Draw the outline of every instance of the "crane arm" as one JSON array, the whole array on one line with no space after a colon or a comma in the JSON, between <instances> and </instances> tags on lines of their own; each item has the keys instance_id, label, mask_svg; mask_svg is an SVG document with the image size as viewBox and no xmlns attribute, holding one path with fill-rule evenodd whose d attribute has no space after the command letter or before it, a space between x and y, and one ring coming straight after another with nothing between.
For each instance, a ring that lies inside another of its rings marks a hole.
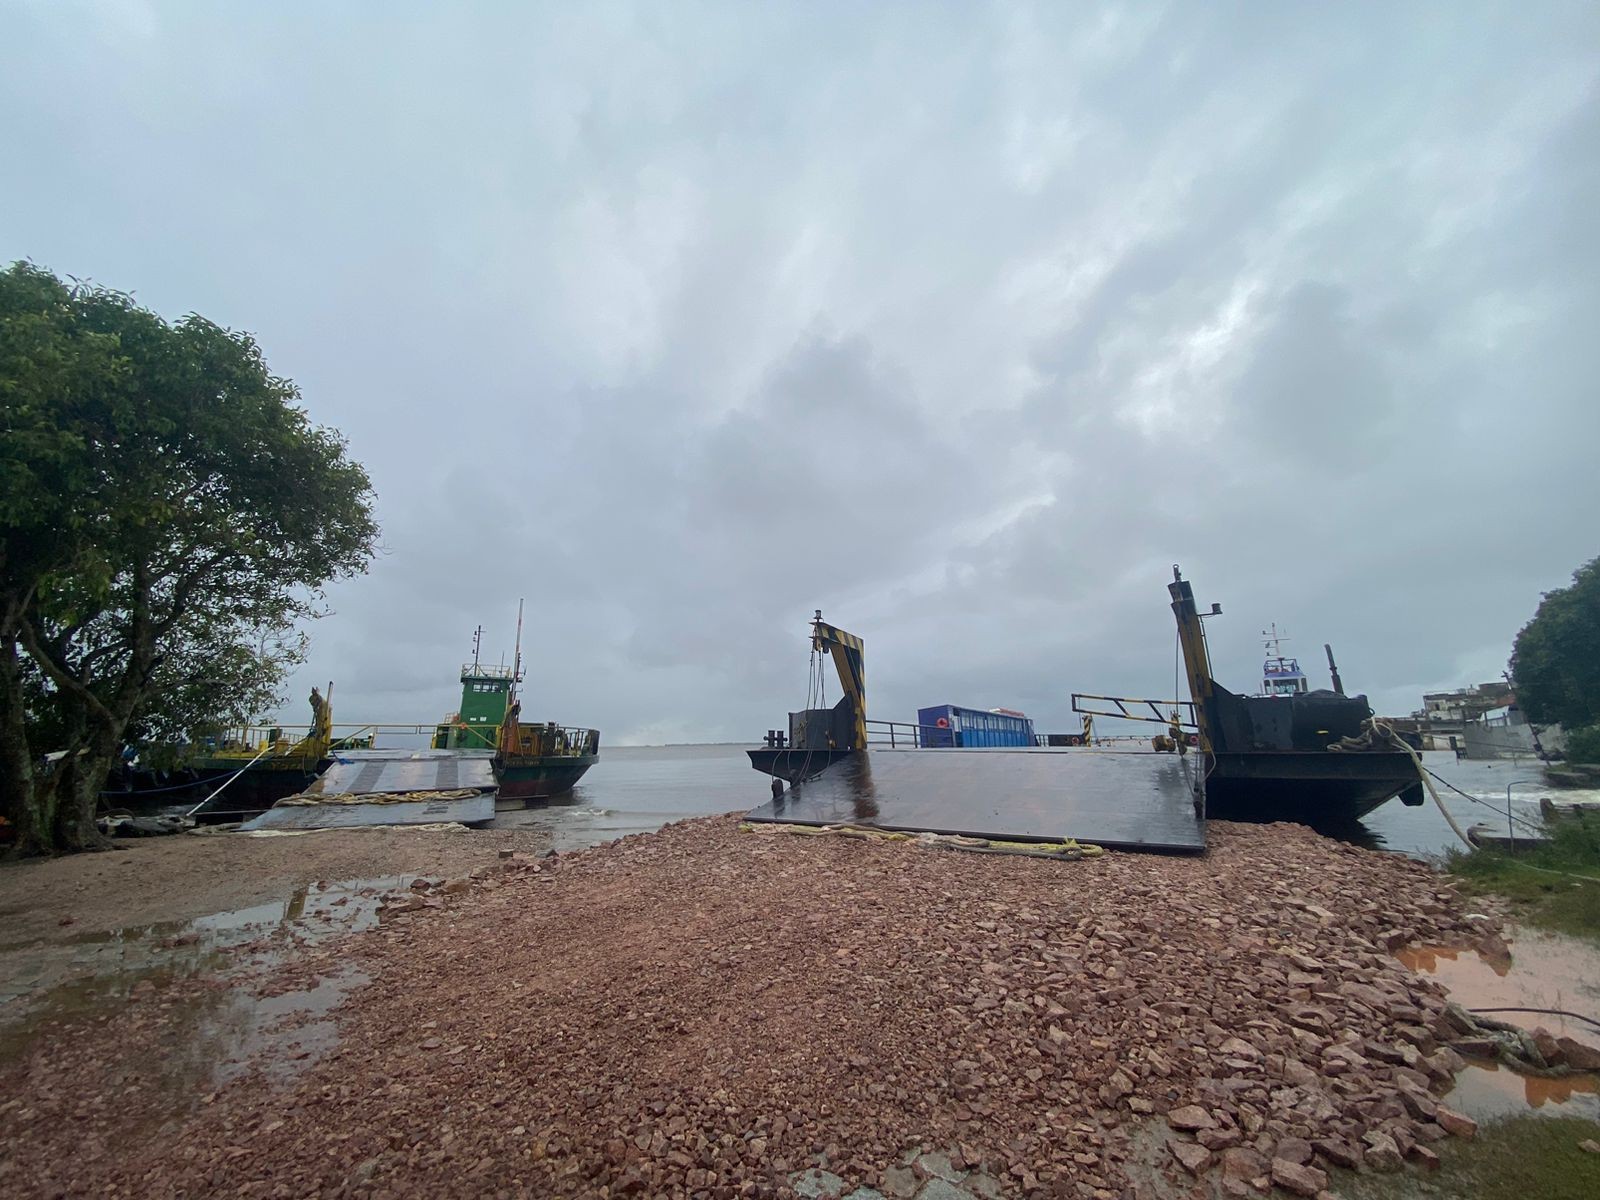
<instances>
[{"instance_id":1,"label":"crane arm","mask_svg":"<svg viewBox=\"0 0 1600 1200\"><path fill-rule=\"evenodd\" d=\"M1215 744L1213 701L1215 695L1203 625L1190 584L1182 579L1178 566L1173 566L1174 582L1167 585L1177 623L1180 645L1189 680L1193 712L1202 751L1209 753ZM1220 605L1212 604L1210 616L1220 614ZM1175 719L1174 726L1181 724Z\"/></svg>"},{"instance_id":2,"label":"crane arm","mask_svg":"<svg viewBox=\"0 0 1600 1200\"><path fill-rule=\"evenodd\" d=\"M813 648L818 651L827 651L834 662L844 694L852 706L854 749L865 749L867 744L863 644L862 639L823 621L818 609L813 624Z\"/></svg>"}]
</instances>

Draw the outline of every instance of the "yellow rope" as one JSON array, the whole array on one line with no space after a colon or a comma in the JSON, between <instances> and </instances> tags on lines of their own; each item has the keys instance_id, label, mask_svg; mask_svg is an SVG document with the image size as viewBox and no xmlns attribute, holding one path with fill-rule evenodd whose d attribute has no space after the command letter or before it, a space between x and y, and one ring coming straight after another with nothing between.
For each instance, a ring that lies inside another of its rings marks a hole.
<instances>
[{"instance_id":1,"label":"yellow rope","mask_svg":"<svg viewBox=\"0 0 1600 1200\"><path fill-rule=\"evenodd\" d=\"M418 791L399 793L341 793L324 796L303 793L291 796L277 802L276 807L406 803L443 801L469 798L480 794L480 789L467 788L442 791Z\"/></svg>"}]
</instances>

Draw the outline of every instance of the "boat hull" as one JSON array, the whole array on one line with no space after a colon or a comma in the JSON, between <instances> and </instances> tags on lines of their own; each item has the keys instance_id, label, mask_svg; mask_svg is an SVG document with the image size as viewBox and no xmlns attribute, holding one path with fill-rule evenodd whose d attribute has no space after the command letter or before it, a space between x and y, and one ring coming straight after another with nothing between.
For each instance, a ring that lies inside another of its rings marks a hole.
<instances>
[{"instance_id":1,"label":"boat hull","mask_svg":"<svg viewBox=\"0 0 1600 1200\"><path fill-rule=\"evenodd\" d=\"M325 759L315 764L258 764L241 771L241 765L220 766L203 764L160 775L141 771L123 781L114 774L101 797L106 804L127 808L166 807L198 804L210 800L193 818L201 824L237 821L269 809L275 803L308 787L331 761Z\"/></svg>"},{"instance_id":2,"label":"boat hull","mask_svg":"<svg viewBox=\"0 0 1600 1200\"><path fill-rule=\"evenodd\" d=\"M1206 816L1216 819L1254 821L1288 820L1308 824L1356 821L1397 795L1409 806L1423 803L1422 789L1414 760L1404 752L1374 751L1286 751L1219 752L1206 779Z\"/></svg>"},{"instance_id":3,"label":"boat hull","mask_svg":"<svg viewBox=\"0 0 1600 1200\"><path fill-rule=\"evenodd\" d=\"M754 769L792 784L815 776L835 762L850 757L853 751L842 749L760 748L747 751Z\"/></svg>"},{"instance_id":4,"label":"boat hull","mask_svg":"<svg viewBox=\"0 0 1600 1200\"><path fill-rule=\"evenodd\" d=\"M496 762L496 775L499 785L498 797L501 802L523 803L559 795L571 790L597 760L598 755L551 755L531 758Z\"/></svg>"}]
</instances>

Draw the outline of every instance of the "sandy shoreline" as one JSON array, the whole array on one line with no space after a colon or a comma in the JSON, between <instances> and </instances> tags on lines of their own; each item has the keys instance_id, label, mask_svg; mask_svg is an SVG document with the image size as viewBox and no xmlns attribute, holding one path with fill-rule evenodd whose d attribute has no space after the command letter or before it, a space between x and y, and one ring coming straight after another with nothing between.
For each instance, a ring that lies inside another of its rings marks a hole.
<instances>
[{"instance_id":1,"label":"sandy shoreline","mask_svg":"<svg viewBox=\"0 0 1600 1200\"><path fill-rule=\"evenodd\" d=\"M263 959L253 978L203 973L146 987L86 1037L49 1027L0 1072L0 1181L8 1194L246 1195L793 1195L801 1172L823 1169L822 1192L864 1185L907 1196L944 1162L964 1193L1110 1197L1185 1193L1196 1173L1239 1194L1279 1173L1310 1188L1333 1162L1427 1161L1431 1142L1468 1129L1436 1101L1460 1061L1448 1050L1442 989L1396 962L1386 947L1400 941L1459 942L1479 934L1440 878L1413 861L1331 842L1297 826L1213 826L1205 858L1116 855L1070 863L971 855L895 842L743 831L736 819L712 817L555 859L491 857L474 841L478 878L401 896L378 927ZM258 1051L268 1075L220 1077L180 1050L248 985L269 995L324 995L282 1026L319 1022L328 1035ZM224 871L234 852L200 851L210 870Z\"/></svg>"},{"instance_id":2,"label":"sandy shoreline","mask_svg":"<svg viewBox=\"0 0 1600 1200\"><path fill-rule=\"evenodd\" d=\"M250 838L221 835L126 839L106 852L0 864L0 944L11 945L39 940L49 942L129 926L186 920L282 899L297 887L320 881L367 879L400 875L458 875L493 859L500 848L533 854L548 845L548 838L536 831L511 829L481 831L390 828L379 830L327 830L301 836Z\"/></svg>"}]
</instances>

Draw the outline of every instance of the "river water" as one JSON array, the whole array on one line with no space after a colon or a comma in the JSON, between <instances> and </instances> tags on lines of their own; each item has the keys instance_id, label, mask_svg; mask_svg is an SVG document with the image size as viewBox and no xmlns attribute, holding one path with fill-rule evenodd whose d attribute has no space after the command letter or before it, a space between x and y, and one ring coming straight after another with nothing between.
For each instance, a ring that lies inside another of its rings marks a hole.
<instances>
[{"instance_id":1,"label":"river water","mask_svg":"<svg viewBox=\"0 0 1600 1200\"><path fill-rule=\"evenodd\" d=\"M635 833L651 831L665 824L692 817L747 810L770 799L770 779L752 769L743 745L714 744L649 747L602 747L600 758L569 795L535 808L499 812L493 827L532 827L548 831L554 848L565 852Z\"/></svg>"},{"instance_id":2,"label":"river water","mask_svg":"<svg viewBox=\"0 0 1600 1200\"><path fill-rule=\"evenodd\" d=\"M1544 796L1559 804L1600 804L1600 790L1554 788L1544 782L1539 762L1532 760L1458 760L1449 752L1428 752L1422 756L1427 769L1460 792L1436 783L1442 800L1463 828L1482 822L1503 836L1507 830L1507 792L1510 787L1512 817L1518 818L1517 832L1540 825L1538 800ZM1392 799L1367 817L1363 823L1380 847L1420 857L1432 857L1460 843L1430 799L1422 807L1408 808Z\"/></svg>"},{"instance_id":3,"label":"river water","mask_svg":"<svg viewBox=\"0 0 1600 1200\"><path fill-rule=\"evenodd\" d=\"M500 813L494 825L547 829L557 850L575 849L632 833L645 832L683 818L750 809L770 799L770 779L750 768L745 745L684 745L655 747L609 747L569 797L540 808ZM1463 828L1478 823L1491 824L1504 833L1507 784L1511 785L1514 816L1536 825L1540 795L1563 803L1579 800L1600 804L1600 792L1556 789L1543 784L1537 762L1456 760L1452 753L1424 753L1425 766L1458 791L1438 783L1441 798ZM1408 808L1393 799L1368 816L1359 829L1337 831L1366 844L1424 858L1435 857L1459 842L1431 799L1421 808Z\"/></svg>"}]
</instances>

